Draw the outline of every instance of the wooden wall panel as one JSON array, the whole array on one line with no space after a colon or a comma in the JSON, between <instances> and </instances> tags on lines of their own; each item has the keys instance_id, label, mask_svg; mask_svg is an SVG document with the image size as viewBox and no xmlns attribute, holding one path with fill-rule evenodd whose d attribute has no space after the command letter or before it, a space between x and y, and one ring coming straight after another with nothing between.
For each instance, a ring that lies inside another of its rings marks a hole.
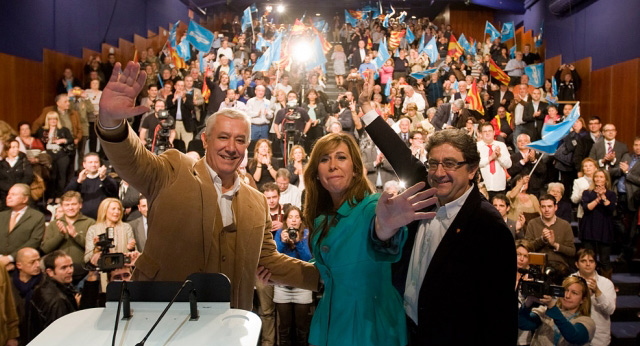
<instances>
[{"instance_id":1,"label":"wooden wall panel","mask_svg":"<svg viewBox=\"0 0 640 346\"><path fill-rule=\"evenodd\" d=\"M116 58L116 62L117 61L123 62L119 60L118 61L119 54L119 50L117 47L104 43L103 43L101 47L102 53L102 57L103 61L107 61L108 59L108 55L110 54L110 50L113 49L114 54Z\"/></svg>"},{"instance_id":2,"label":"wooden wall panel","mask_svg":"<svg viewBox=\"0 0 640 346\"><path fill-rule=\"evenodd\" d=\"M610 121L617 126L617 139L631 145L635 134L635 130L637 126L639 112L638 111L637 93L638 87L638 72L640 59L634 59L614 65L612 66L611 105Z\"/></svg>"},{"instance_id":3,"label":"wooden wall panel","mask_svg":"<svg viewBox=\"0 0 640 346\"><path fill-rule=\"evenodd\" d=\"M148 46L148 39L139 35L135 34L134 35L134 50L137 50L139 55L142 50L146 50Z\"/></svg>"},{"instance_id":4,"label":"wooden wall panel","mask_svg":"<svg viewBox=\"0 0 640 346\"><path fill-rule=\"evenodd\" d=\"M117 54L117 60L123 62L123 65L124 64L133 59L135 51L135 48L133 43L127 40L120 38L118 42L119 42L119 57Z\"/></svg>"},{"instance_id":5,"label":"wooden wall panel","mask_svg":"<svg viewBox=\"0 0 640 346\"><path fill-rule=\"evenodd\" d=\"M83 78L83 71L84 63L82 59L53 51L48 49L43 49L43 65L42 74L43 86L42 101L45 106L52 105L56 94L56 84L62 77L65 68L69 67L73 70L73 75L82 82Z\"/></svg>"},{"instance_id":6,"label":"wooden wall panel","mask_svg":"<svg viewBox=\"0 0 640 346\"><path fill-rule=\"evenodd\" d=\"M599 70L593 71L591 75L591 90L592 88L591 102L589 114L584 114L584 116L598 115L603 121L610 121L612 90L612 67L608 67Z\"/></svg>"},{"instance_id":7,"label":"wooden wall panel","mask_svg":"<svg viewBox=\"0 0 640 346\"><path fill-rule=\"evenodd\" d=\"M8 123L13 127L17 129L17 125L20 121L25 120L31 122L39 116L44 105L42 96L43 90L43 63L25 59L5 54L0 53L0 85L4 86L3 92L0 95L0 105L2 105L2 112L0 118Z\"/></svg>"},{"instance_id":8,"label":"wooden wall panel","mask_svg":"<svg viewBox=\"0 0 640 346\"><path fill-rule=\"evenodd\" d=\"M559 55L554 57L547 59L544 61L545 65L544 64L545 70L545 78L549 78L550 79L555 73L559 67L562 63L561 56Z\"/></svg>"},{"instance_id":9,"label":"wooden wall panel","mask_svg":"<svg viewBox=\"0 0 640 346\"><path fill-rule=\"evenodd\" d=\"M581 78L581 86L577 94L577 98L581 103L582 107L581 110L583 114L589 114L591 103L591 82L590 84L591 76L591 57L574 62L573 65L575 66L576 70ZM570 73L568 70L565 72Z\"/></svg>"},{"instance_id":10,"label":"wooden wall panel","mask_svg":"<svg viewBox=\"0 0 640 346\"><path fill-rule=\"evenodd\" d=\"M85 62L89 61L92 56L100 56L101 60L102 58L102 54L101 53L87 48L83 48L82 55L82 60ZM102 60L104 62L107 60Z\"/></svg>"},{"instance_id":11,"label":"wooden wall panel","mask_svg":"<svg viewBox=\"0 0 640 346\"><path fill-rule=\"evenodd\" d=\"M459 37L460 33L464 33L467 38L471 37L477 41L483 42L485 23L488 21L493 21L494 16L494 12L491 10L479 8L469 9L458 9L454 7L450 9L450 19L448 24L450 24L457 38Z\"/></svg>"}]
</instances>

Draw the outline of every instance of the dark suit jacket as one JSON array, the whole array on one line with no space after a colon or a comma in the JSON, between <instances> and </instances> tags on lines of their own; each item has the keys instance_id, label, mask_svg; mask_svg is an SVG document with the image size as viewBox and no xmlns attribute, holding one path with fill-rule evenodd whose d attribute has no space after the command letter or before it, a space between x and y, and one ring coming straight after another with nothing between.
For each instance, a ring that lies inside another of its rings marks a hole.
<instances>
[{"instance_id":1,"label":"dark suit jacket","mask_svg":"<svg viewBox=\"0 0 640 346\"><path fill-rule=\"evenodd\" d=\"M416 344L427 343L437 345L514 345L517 337L517 302L514 286L516 269L514 240L498 212L480 193L475 185L470 194L440 243L432 259L421 287L418 306L419 321ZM393 135L393 130L379 117L365 128L372 139L389 160L400 178L409 186L427 179L427 170L421 162L411 155L410 149L402 145L400 139ZM404 246L401 260L394 268L394 279L399 279L403 291L412 250L418 223L409 224L409 236ZM460 315L462 311L480 311L487 305L480 299L460 299L461 296L468 296L472 287L476 297L491 297L491 308L494 318L478 319L464 326L464 333L460 328ZM473 270L472 268L491 268L490 281L482 270ZM502 332L494 333L496 324L500 326ZM487 285L477 285L484 281Z\"/></svg>"},{"instance_id":2,"label":"dark suit jacket","mask_svg":"<svg viewBox=\"0 0 640 346\"><path fill-rule=\"evenodd\" d=\"M11 210L6 210L0 213L0 254L5 255L11 255L15 258L18 250L24 247L31 247L38 250L44 234L45 228L45 219L42 213L28 206L24 214L17 223L11 233L8 232L11 215Z\"/></svg>"},{"instance_id":3,"label":"dark suit jacket","mask_svg":"<svg viewBox=\"0 0 640 346\"><path fill-rule=\"evenodd\" d=\"M580 137L580 139L577 144L575 148L573 158L574 166L577 171L581 171L581 165L583 160L588 157L593 146L594 142L589 132L585 135ZM602 134L600 134L600 138L602 138Z\"/></svg>"},{"instance_id":4,"label":"dark suit jacket","mask_svg":"<svg viewBox=\"0 0 640 346\"><path fill-rule=\"evenodd\" d=\"M451 103L444 103L438 107L437 111L432 120L432 124L437 130L441 130L444 124L448 122L451 110ZM452 122L452 125L457 128L463 128L466 124L468 118L472 116L467 109L463 109L456 114Z\"/></svg>"},{"instance_id":5,"label":"dark suit jacket","mask_svg":"<svg viewBox=\"0 0 640 346\"><path fill-rule=\"evenodd\" d=\"M545 182L547 166L544 162L540 162L535 169L535 170L531 177L528 189L529 193L539 196L539 194ZM524 158L518 149L516 152L511 155L512 166L506 170L512 178L521 173L528 175L536 164L528 161L525 165L522 165L520 161ZM535 158L540 159L539 153Z\"/></svg>"},{"instance_id":6,"label":"dark suit jacket","mask_svg":"<svg viewBox=\"0 0 640 346\"><path fill-rule=\"evenodd\" d=\"M503 104L501 104L500 94L500 90L498 90L493 92L493 96L494 102L493 106L491 108L491 113L494 117L497 113L497 109L501 106L505 106L505 110L510 104L514 97L513 93L511 91L507 90L503 98L506 102Z\"/></svg>"},{"instance_id":7,"label":"dark suit jacket","mask_svg":"<svg viewBox=\"0 0 640 346\"><path fill-rule=\"evenodd\" d=\"M355 47L357 48L353 51L351 66L358 68L364 61L364 60L365 59L361 58L359 48ZM369 50L365 48L365 56L369 54L370 54L370 51Z\"/></svg>"},{"instance_id":8,"label":"dark suit jacket","mask_svg":"<svg viewBox=\"0 0 640 346\"><path fill-rule=\"evenodd\" d=\"M196 121L194 112L193 95L186 94L186 101L180 102L181 108L182 119L184 127L187 131L192 132L196 129ZM178 100L174 103L173 99L175 94L171 94L166 100L166 108L174 118L178 121L176 116L177 112Z\"/></svg>"},{"instance_id":9,"label":"dark suit jacket","mask_svg":"<svg viewBox=\"0 0 640 346\"><path fill-rule=\"evenodd\" d=\"M145 234L143 218L142 216L128 222L132 228L138 251L143 252L147 237L147 235Z\"/></svg>"},{"instance_id":10,"label":"dark suit jacket","mask_svg":"<svg viewBox=\"0 0 640 346\"><path fill-rule=\"evenodd\" d=\"M599 160L603 159L607 151L607 150L603 136L592 146L589 156L597 161L598 161L598 166L602 167L609 171L611 178L613 184L621 175L619 164L625 154L629 152L626 144L616 139L613 147L616 157L615 164L607 163L603 166L600 166Z\"/></svg>"},{"instance_id":11,"label":"dark suit jacket","mask_svg":"<svg viewBox=\"0 0 640 346\"><path fill-rule=\"evenodd\" d=\"M627 205L630 211L635 211L638 209L635 203L634 199L635 195L640 189L640 161L638 161L629 169L628 173L621 172L625 177L625 183L627 198ZM625 162L631 163L632 158L630 153L628 153L623 156L622 161L627 161Z\"/></svg>"},{"instance_id":12,"label":"dark suit jacket","mask_svg":"<svg viewBox=\"0 0 640 346\"><path fill-rule=\"evenodd\" d=\"M540 102L538 108L541 113L538 117L534 117L534 108L532 102L527 102L524 109L523 120L525 122L524 127L526 131L530 136L532 142L537 140L541 138L541 132L544 122L545 117L547 114L547 108L548 104L545 102Z\"/></svg>"}]
</instances>

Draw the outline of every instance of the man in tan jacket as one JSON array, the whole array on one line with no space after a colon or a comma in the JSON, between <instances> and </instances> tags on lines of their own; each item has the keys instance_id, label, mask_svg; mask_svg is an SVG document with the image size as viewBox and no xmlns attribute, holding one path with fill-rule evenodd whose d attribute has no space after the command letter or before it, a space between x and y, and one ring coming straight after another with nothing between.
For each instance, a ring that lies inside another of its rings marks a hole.
<instances>
[{"instance_id":1,"label":"man in tan jacket","mask_svg":"<svg viewBox=\"0 0 640 346\"><path fill-rule=\"evenodd\" d=\"M134 107L134 100L145 84L146 72L139 72L138 64L130 62L124 71L116 64L110 81L103 92L100 107L98 130L102 146L119 175L148 198L150 208L148 213L149 231L144 253L137 259L134 280L181 281L194 272L224 273L229 279L232 287L230 307L251 310L257 267L262 265L271 272L271 279L281 284L314 290L318 287L319 275L314 266L278 253L271 234L271 220L265 197L260 193L238 179L236 171L242 160L250 141L250 123L246 114L235 110L224 110L211 116L207 121L202 140L207 152L203 159L196 161L173 149L157 157L145 149L124 119L148 111L144 106Z\"/></svg>"}]
</instances>

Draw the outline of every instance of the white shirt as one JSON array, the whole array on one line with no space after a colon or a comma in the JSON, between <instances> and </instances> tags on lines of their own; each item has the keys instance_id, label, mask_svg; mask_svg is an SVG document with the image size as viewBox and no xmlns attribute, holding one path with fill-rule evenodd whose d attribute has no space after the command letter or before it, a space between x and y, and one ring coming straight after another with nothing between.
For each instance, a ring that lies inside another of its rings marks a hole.
<instances>
[{"instance_id":1,"label":"white shirt","mask_svg":"<svg viewBox=\"0 0 640 346\"><path fill-rule=\"evenodd\" d=\"M273 118L273 113L270 106L270 102L267 98L258 99L257 97L253 97L247 101L246 106L246 113L250 116L252 125L265 125L269 124L269 119Z\"/></svg>"},{"instance_id":2,"label":"white shirt","mask_svg":"<svg viewBox=\"0 0 640 346\"><path fill-rule=\"evenodd\" d=\"M234 222L234 218L232 206L232 201L234 196L240 188L240 180L236 174L234 184L232 189L223 194L222 191L222 183L220 178L218 174L206 163L207 168L213 181L217 194L218 207L220 211L222 218L222 223L224 227L228 226Z\"/></svg>"},{"instance_id":3,"label":"white shirt","mask_svg":"<svg viewBox=\"0 0 640 346\"><path fill-rule=\"evenodd\" d=\"M288 203L299 208L301 207L301 201L302 191L296 186L292 184L289 184L286 190L280 193L279 204L283 205Z\"/></svg>"},{"instance_id":4,"label":"white shirt","mask_svg":"<svg viewBox=\"0 0 640 346\"><path fill-rule=\"evenodd\" d=\"M505 169L510 168L512 164L508 150L505 144L502 142L494 140L490 145L494 152L499 146L501 155L495 159L495 173L491 174L490 170L489 151L489 146L483 141L477 142L477 147L480 154L480 160L479 167L487 189L489 191L502 191L506 189L506 176Z\"/></svg>"},{"instance_id":5,"label":"white shirt","mask_svg":"<svg viewBox=\"0 0 640 346\"><path fill-rule=\"evenodd\" d=\"M232 47L222 48L222 47L217 50L217 61L219 61L221 56L223 55L227 57L230 60L234 59L233 58L233 52L231 48Z\"/></svg>"},{"instance_id":6,"label":"white shirt","mask_svg":"<svg viewBox=\"0 0 640 346\"><path fill-rule=\"evenodd\" d=\"M424 99L420 93L414 92L413 96L411 97L407 96L406 95L403 103L403 107L402 109L403 113L406 113L406 108L407 104L411 103L415 103L418 109L418 113L419 112L423 113L426 106L426 103Z\"/></svg>"},{"instance_id":7,"label":"white shirt","mask_svg":"<svg viewBox=\"0 0 640 346\"><path fill-rule=\"evenodd\" d=\"M232 103L228 105L227 105L226 101L222 101L220 105L219 110L226 109L234 109L242 111L245 111L246 109L246 104L241 101L235 101Z\"/></svg>"},{"instance_id":8,"label":"white shirt","mask_svg":"<svg viewBox=\"0 0 640 346\"><path fill-rule=\"evenodd\" d=\"M462 196L455 200L438 208L435 219L421 221L418 228L413 249L411 255L408 273L405 285L404 304L406 313L418 326L418 302L421 286L431 261L442 239L468 197L474 185L471 185Z\"/></svg>"},{"instance_id":9,"label":"white shirt","mask_svg":"<svg viewBox=\"0 0 640 346\"><path fill-rule=\"evenodd\" d=\"M515 125L521 125L525 123L523 119L524 109L525 107L519 103L516 106L514 111L515 115ZM526 102L528 99L529 95L527 94L522 100Z\"/></svg>"},{"instance_id":10,"label":"white shirt","mask_svg":"<svg viewBox=\"0 0 640 346\"><path fill-rule=\"evenodd\" d=\"M610 344L611 339L610 330L611 324L610 317L614 312L616 308L616 294L614 285L611 280L608 279L595 273L596 283L599 289L603 293L597 298L594 293L591 296L591 317L595 323L596 327L594 336L590 344L592 346L605 346Z\"/></svg>"}]
</instances>

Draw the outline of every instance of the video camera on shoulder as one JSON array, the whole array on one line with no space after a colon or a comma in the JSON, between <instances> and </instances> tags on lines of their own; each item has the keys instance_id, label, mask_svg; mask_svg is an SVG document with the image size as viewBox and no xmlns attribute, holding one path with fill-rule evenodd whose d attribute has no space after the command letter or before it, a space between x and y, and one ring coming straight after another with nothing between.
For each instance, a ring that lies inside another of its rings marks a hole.
<instances>
[{"instance_id":1,"label":"video camera on shoulder","mask_svg":"<svg viewBox=\"0 0 640 346\"><path fill-rule=\"evenodd\" d=\"M564 287L552 284L557 280L558 273L555 268L547 265L547 254L543 253L537 253L531 252L529 255L529 269L517 269L522 275L519 285L521 294L526 297L531 296L541 298L545 295L559 297L564 297ZM525 273L531 281L523 280Z\"/></svg>"},{"instance_id":2,"label":"video camera on shoulder","mask_svg":"<svg viewBox=\"0 0 640 346\"><path fill-rule=\"evenodd\" d=\"M101 255L98 263L97 270L106 272L124 267L127 264L131 263L131 259L122 253L110 253L109 250L115 247L114 242L114 227L108 227L105 233L99 235L96 243L96 247L99 247L101 251Z\"/></svg>"}]
</instances>

